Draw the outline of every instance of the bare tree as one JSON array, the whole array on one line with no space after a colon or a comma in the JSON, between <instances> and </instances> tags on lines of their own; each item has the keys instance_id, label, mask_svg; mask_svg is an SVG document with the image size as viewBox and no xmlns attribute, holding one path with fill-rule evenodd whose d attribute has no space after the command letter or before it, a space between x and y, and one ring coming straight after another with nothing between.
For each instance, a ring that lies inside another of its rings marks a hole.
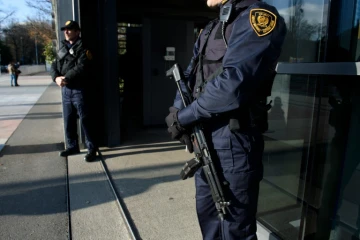
<instances>
[{"instance_id":1,"label":"bare tree","mask_svg":"<svg viewBox=\"0 0 360 240\"><path fill-rule=\"evenodd\" d=\"M22 25L15 23L11 23L7 28L3 29L3 31L5 35L5 44L10 47L13 57L13 58L17 60L22 58L23 54L23 39L26 34L25 30Z\"/></svg>"},{"instance_id":2,"label":"bare tree","mask_svg":"<svg viewBox=\"0 0 360 240\"><path fill-rule=\"evenodd\" d=\"M28 7L36 9L50 17L52 13L52 4L51 0L26 0L26 3Z\"/></svg>"},{"instance_id":3,"label":"bare tree","mask_svg":"<svg viewBox=\"0 0 360 240\"><path fill-rule=\"evenodd\" d=\"M51 24L47 22L35 21L29 21L22 24L17 23L13 23L8 26L4 31L5 39L5 43L10 49L15 60L20 61L24 64L28 64L35 63L44 62L44 56L41 54L44 50L44 46L51 41L54 37L54 33L51 28Z\"/></svg>"},{"instance_id":4,"label":"bare tree","mask_svg":"<svg viewBox=\"0 0 360 240\"><path fill-rule=\"evenodd\" d=\"M27 24L31 37L37 37L39 41L44 42L45 44L51 41L56 38L55 32L50 22L45 20L40 17L36 18L27 17Z\"/></svg>"}]
</instances>

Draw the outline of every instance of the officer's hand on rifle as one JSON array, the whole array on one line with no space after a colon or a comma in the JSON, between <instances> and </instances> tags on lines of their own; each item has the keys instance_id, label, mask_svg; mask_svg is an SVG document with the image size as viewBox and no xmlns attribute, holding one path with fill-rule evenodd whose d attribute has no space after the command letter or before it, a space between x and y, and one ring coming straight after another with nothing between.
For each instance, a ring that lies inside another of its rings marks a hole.
<instances>
[{"instance_id":1,"label":"officer's hand on rifle","mask_svg":"<svg viewBox=\"0 0 360 240\"><path fill-rule=\"evenodd\" d=\"M168 131L171 135L171 139L176 139L187 146L188 151L191 153L193 152L193 146L190 137L190 135L186 129L179 124L177 117L178 109L174 107L170 107L169 109L170 113L169 114L165 119L166 122L168 127Z\"/></svg>"}]
</instances>

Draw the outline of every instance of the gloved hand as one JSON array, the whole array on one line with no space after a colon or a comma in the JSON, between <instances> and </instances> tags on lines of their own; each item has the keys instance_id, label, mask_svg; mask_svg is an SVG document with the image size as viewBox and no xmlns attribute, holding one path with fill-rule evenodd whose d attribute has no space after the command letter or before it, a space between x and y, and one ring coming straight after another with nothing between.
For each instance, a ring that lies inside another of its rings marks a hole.
<instances>
[{"instance_id":1,"label":"gloved hand","mask_svg":"<svg viewBox=\"0 0 360 240\"><path fill-rule=\"evenodd\" d=\"M168 132L171 134L171 138L179 140L181 136L185 131L185 128L184 128L178 123L177 114L179 110L178 109L174 107L170 107L169 109L170 113L169 114L165 119L166 123L168 127Z\"/></svg>"},{"instance_id":2,"label":"gloved hand","mask_svg":"<svg viewBox=\"0 0 360 240\"><path fill-rule=\"evenodd\" d=\"M178 109L174 107L170 107L169 109L170 113L169 114L165 119L166 122L168 127L168 131L171 135L171 139L176 139L187 146L189 152L192 153L193 151L193 146L190 137L190 135L186 129L179 124L177 117Z\"/></svg>"}]
</instances>

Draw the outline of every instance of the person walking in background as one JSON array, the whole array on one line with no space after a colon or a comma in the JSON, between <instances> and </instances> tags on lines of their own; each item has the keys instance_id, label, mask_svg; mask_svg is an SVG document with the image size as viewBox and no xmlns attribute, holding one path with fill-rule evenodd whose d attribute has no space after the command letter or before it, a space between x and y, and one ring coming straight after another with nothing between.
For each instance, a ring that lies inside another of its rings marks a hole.
<instances>
[{"instance_id":1,"label":"person walking in background","mask_svg":"<svg viewBox=\"0 0 360 240\"><path fill-rule=\"evenodd\" d=\"M20 67L20 62L18 62L14 64L15 70L15 86L20 86L18 83L18 78L21 72L19 69Z\"/></svg>"},{"instance_id":2,"label":"person walking in background","mask_svg":"<svg viewBox=\"0 0 360 240\"><path fill-rule=\"evenodd\" d=\"M11 87L18 85L16 83L16 69L14 63L14 61L11 61L8 66L8 70L10 77L10 79Z\"/></svg>"},{"instance_id":3,"label":"person walking in background","mask_svg":"<svg viewBox=\"0 0 360 240\"><path fill-rule=\"evenodd\" d=\"M62 45L58 51L56 60L52 64L50 72L53 80L57 85L61 87L62 93L64 124L65 133L67 142L65 150L60 152L60 156L65 157L79 153L79 147L77 129L77 114L79 116L85 137L85 141L88 151L84 158L85 161L90 162L95 160L97 148L94 137L94 128L91 127L91 122L89 105L87 92L89 87L89 83L92 55L88 49L84 45L80 36L80 27L76 21L68 20L60 30L64 31L65 40L61 41Z\"/></svg>"}]
</instances>

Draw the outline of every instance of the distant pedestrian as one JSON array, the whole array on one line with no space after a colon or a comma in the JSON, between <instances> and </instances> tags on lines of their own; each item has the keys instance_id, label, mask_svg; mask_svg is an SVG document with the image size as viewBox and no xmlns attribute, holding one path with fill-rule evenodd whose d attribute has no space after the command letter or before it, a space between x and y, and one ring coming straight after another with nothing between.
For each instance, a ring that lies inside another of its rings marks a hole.
<instances>
[{"instance_id":1,"label":"distant pedestrian","mask_svg":"<svg viewBox=\"0 0 360 240\"><path fill-rule=\"evenodd\" d=\"M21 72L19 69L20 67L20 62L18 62L14 64L15 68L15 86L20 86L18 83L18 78Z\"/></svg>"},{"instance_id":2,"label":"distant pedestrian","mask_svg":"<svg viewBox=\"0 0 360 240\"><path fill-rule=\"evenodd\" d=\"M18 85L16 83L16 70L15 66L14 61L11 61L8 66L8 70L10 77L10 79L11 87Z\"/></svg>"}]
</instances>

